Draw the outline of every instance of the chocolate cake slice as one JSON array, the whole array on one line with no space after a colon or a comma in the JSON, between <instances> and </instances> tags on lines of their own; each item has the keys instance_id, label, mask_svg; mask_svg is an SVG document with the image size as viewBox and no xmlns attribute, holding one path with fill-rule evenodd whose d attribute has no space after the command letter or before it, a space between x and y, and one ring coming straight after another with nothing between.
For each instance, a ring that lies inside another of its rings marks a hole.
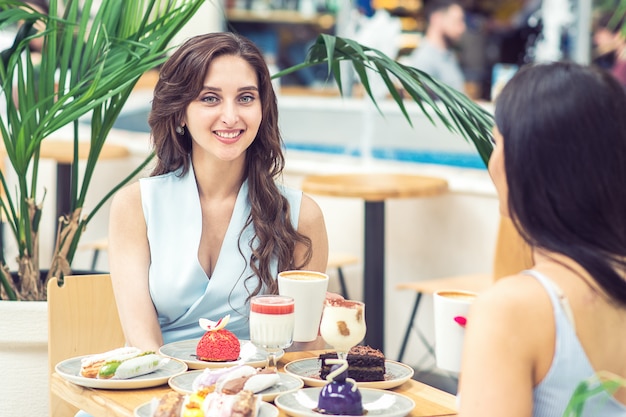
<instances>
[{"instance_id":1,"label":"chocolate cake slice","mask_svg":"<svg viewBox=\"0 0 626 417\"><path fill-rule=\"evenodd\" d=\"M347 359L349 367L348 370L348 377L353 379L358 382L362 382L383 381L385 373L385 358L382 352L369 346L354 346L348 353ZM329 352L320 355L319 358L321 362L320 372L320 376L323 380L331 371L332 365L326 363L326 359L337 359L337 352Z\"/></svg>"}]
</instances>

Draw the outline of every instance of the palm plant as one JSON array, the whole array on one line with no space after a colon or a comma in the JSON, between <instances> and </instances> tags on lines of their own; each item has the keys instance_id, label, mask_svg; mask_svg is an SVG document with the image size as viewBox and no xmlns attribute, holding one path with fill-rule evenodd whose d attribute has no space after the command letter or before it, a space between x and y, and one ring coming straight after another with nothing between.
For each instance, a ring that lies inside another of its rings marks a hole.
<instances>
[{"instance_id":1,"label":"palm plant","mask_svg":"<svg viewBox=\"0 0 626 417\"><path fill-rule=\"evenodd\" d=\"M14 198L10 196L4 176L0 171L0 180L7 193L7 201L0 201L0 207L19 246L17 280L13 279L1 253L0 297L12 299L45 299L46 280L40 280L37 240L42 207L36 191L40 144L46 137L67 124L74 125L74 159L71 189L71 210L59 222L52 264L48 276L62 277L68 273L82 232L95 213L114 192L131 179L150 161L152 155L101 200L89 215L83 216L83 205L98 157L107 136L139 76L165 59L163 52L171 38L199 7L203 0L133 0L104 0L91 18L92 0L83 0L82 10L77 0L68 0L63 13L59 9L60 0L52 0L50 16L45 16L25 7L21 1L6 0L0 8L0 28L20 21L24 22L12 48L2 53L0 61L0 81L7 106L7 118L0 120L0 129L9 159L19 178L18 189ZM407 119L411 122L402 97L401 89L414 100L433 124L437 119L447 128L460 134L475 145L484 161L488 160L491 149L490 139L492 123L491 115L462 94L416 69L402 65L380 52L351 40L329 35L320 35L303 63L287 69L274 76L279 77L309 66L326 63L341 90L341 62L351 62L369 97L376 103L370 87L367 69L372 70L383 79L389 92ZM80 189L77 168L79 139L78 118L91 113L90 151ZM35 37L44 37L44 48L40 69L35 65L27 43ZM38 21L45 22L45 30L32 34L31 27Z\"/></svg>"},{"instance_id":2,"label":"palm plant","mask_svg":"<svg viewBox=\"0 0 626 417\"><path fill-rule=\"evenodd\" d=\"M323 34L321 34L310 49L304 62L279 72L275 77L280 77L309 66L326 63L340 90L343 91L341 72L341 62L349 62L370 99L377 105L376 99L372 91L368 75L369 69L382 78L390 95L400 108L407 121L412 125L403 97L406 94L417 103L424 115L435 125L437 120L449 130L459 134L475 146L484 163L487 164L493 146L491 141L493 122L492 115L462 93L440 82L424 72L397 62L378 50L360 44L354 40Z\"/></svg>"},{"instance_id":3,"label":"palm plant","mask_svg":"<svg viewBox=\"0 0 626 417\"><path fill-rule=\"evenodd\" d=\"M37 300L45 299L46 280L40 278L38 236L43 198L37 195L39 156L42 141L52 133L69 124L73 124L74 159L71 189L71 211L60 220L49 276L62 276L68 273L82 232L96 211L119 186L108 194L89 215L83 216L83 206L100 152L116 119L139 77L165 59L164 52L173 37L200 7L204 0L103 0L96 6L92 0L51 0L49 15L40 14L21 1L4 0L0 6L0 29L20 25L14 44L0 55L0 84L7 111L0 120L0 131L9 161L17 176L17 190L13 193L8 189L5 174L0 172L0 179L7 198L0 202L0 209L18 246L18 269L15 279L9 271L4 254L0 254L1 297L10 299ZM91 117L90 150L82 179L78 172L79 118L89 113ZM43 48L39 65L29 49L29 41L43 37ZM127 181L147 164L147 160L127 177ZM37 23L43 27L38 32L32 28Z\"/></svg>"}]
</instances>

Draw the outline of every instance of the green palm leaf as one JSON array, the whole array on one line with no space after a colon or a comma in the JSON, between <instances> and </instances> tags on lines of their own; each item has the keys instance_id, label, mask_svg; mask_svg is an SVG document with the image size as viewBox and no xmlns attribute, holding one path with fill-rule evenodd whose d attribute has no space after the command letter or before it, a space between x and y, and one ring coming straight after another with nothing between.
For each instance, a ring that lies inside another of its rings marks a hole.
<instances>
[{"instance_id":1,"label":"green palm leaf","mask_svg":"<svg viewBox=\"0 0 626 417\"><path fill-rule=\"evenodd\" d=\"M600 371L588 379L580 383L575 390L570 400L564 413L563 417L578 417L583 415L583 411L588 400L602 393L613 395L619 388L626 387L626 379L620 377L612 373L604 371ZM595 415L602 415L602 409L600 408ZM599 403L599 408L603 405Z\"/></svg>"},{"instance_id":2,"label":"green palm leaf","mask_svg":"<svg viewBox=\"0 0 626 417\"><path fill-rule=\"evenodd\" d=\"M487 164L492 148L491 142L493 122L492 115L463 94L431 77L422 71L399 63L377 50L360 44L353 40L322 34L310 49L305 62L286 69L272 76L277 78L310 66L327 62L329 72L333 75L342 94L340 62L351 62L356 73L367 94L378 108L377 101L371 89L367 69L374 71L382 78L392 98L398 105L405 118L412 125L400 88L414 100L432 124L436 124L438 120L443 126L474 144L483 161Z\"/></svg>"}]
</instances>

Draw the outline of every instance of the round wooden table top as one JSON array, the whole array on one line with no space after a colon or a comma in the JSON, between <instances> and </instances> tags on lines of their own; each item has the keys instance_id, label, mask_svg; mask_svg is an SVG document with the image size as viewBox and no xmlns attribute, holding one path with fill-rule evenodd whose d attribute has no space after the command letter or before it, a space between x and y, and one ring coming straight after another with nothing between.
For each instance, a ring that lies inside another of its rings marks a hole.
<instances>
[{"instance_id":1,"label":"round wooden table top","mask_svg":"<svg viewBox=\"0 0 626 417\"><path fill-rule=\"evenodd\" d=\"M40 158L52 159L60 163L64 163L69 164L73 162L73 157L74 145L73 141L67 140L62 140L44 139L41 143ZM126 146L105 143L102 148L98 158L100 160L124 158L131 154ZM79 144L79 159L86 160L88 157L90 149L90 143L82 140Z\"/></svg>"},{"instance_id":2,"label":"round wooden table top","mask_svg":"<svg viewBox=\"0 0 626 417\"><path fill-rule=\"evenodd\" d=\"M45 139L41 141L40 158L55 160L57 163L68 164L73 163L73 158L74 142L70 140ZM105 143L102 148L98 158L100 160L124 158L130 155L129 149L122 145ZM79 141L79 160L87 160L90 149L90 143L87 141ZM0 155L6 155L6 150L3 143L0 146Z\"/></svg>"},{"instance_id":3,"label":"round wooden table top","mask_svg":"<svg viewBox=\"0 0 626 417\"><path fill-rule=\"evenodd\" d=\"M445 179L425 176L402 174L376 173L365 173L359 174L315 175L307 176L302 183L302 190L307 193L328 196L361 198L367 201L383 201L389 198L400 198L423 197L439 195L448 191L448 184Z\"/></svg>"}]
</instances>

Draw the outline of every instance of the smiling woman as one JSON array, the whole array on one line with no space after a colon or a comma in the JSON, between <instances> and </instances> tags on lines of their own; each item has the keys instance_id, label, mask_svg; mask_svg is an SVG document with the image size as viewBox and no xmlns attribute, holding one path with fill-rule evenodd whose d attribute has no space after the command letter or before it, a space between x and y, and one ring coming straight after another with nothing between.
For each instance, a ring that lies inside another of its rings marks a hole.
<instances>
[{"instance_id":1,"label":"smiling woman","mask_svg":"<svg viewBox=\"0 0 626 417\"><path fill-rule=\"evenodd\" d=\"M200 95L188 105L184 118L180 123L181 130L187 129L192 140L192 156L198 162L206 157L241 165L241 169L245 163L245 152L254 140L258 132L262 116L262 105L259 95L257 77L252 67L242 58L231 55L225 55L214 59L209 69Z\"/></svg>"},{"instance_id":2,"label":"smiling woman","mask_svg":"<svg viewBox=\"0 0 626 417\"><path fill-rule=\"evenodd\" d=\"M325 227L320 208L308 197L276 182L284 166L276 100L265 61L257 47L245 38L229 33L213 33L192 38L180 47L163 66L155 89L149 121L157 160L152 176L121 190L114 199L111 209L109 244L111 273L122 323L128 344L147 349L158 349L162 344L201 337L203 331L198 325L199 318L218 319L228 314L232 317L228 328L241 339L249 338L248 320L251 297L256 294L277 293L276 274L282 270L303 268L323 272L326 267L328 247Z\"/></svg>"}]
</instances>

